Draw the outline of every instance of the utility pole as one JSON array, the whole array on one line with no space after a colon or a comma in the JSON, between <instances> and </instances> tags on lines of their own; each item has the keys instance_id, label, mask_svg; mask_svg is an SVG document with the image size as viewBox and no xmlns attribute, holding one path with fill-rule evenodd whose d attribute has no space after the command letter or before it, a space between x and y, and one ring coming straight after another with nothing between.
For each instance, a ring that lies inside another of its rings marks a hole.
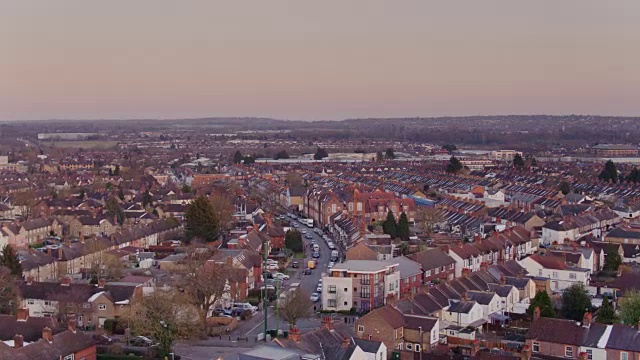
<instances>
[{"instance_id":1,"label":"utility pole","mask_svg":"<svg viewBox=\"0 0 640 360\"><path fill-rule=\"evenodd\" d=\"M262 266L263 266L262 272L263 280L263 288L264 286L263 295L263 300L264 322L264 338L265 344L267 341L267 329L268 307L268 303L267 299L268 293L266 285L267 263L267 245L266 241L263 241L263 262Z\"/></svg>"},{"instance_id":2,"label":"utility pole","mask_svg":"<svg viewBox=\"0 0 640 360\"><path fill-rule=\"evenodd\" d=\"M279 292L279 277L275 279L276 281L276 292L275 290L276 298L276 333L275 337L278 338L279 332L279 307L278 302L280 301Z\"/></svg>"}]
</instances>

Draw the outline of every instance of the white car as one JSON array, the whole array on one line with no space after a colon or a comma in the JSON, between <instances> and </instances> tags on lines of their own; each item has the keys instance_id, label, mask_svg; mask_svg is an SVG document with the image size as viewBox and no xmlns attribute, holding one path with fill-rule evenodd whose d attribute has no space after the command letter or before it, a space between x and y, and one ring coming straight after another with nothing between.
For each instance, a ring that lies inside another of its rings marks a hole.
<instances>
[{"instance_id":1,"label":"white car","mask_svg":"<svg viewBox=\"0 0 640 360\"><path fill-rule=\"evenodd\" d=\"M304 229L302 230L301 231L302 234L306 234L308 232Z\"/></svg>"},{"instance_id":2,"label":"white car","mask_svg":"<svg viewBox=\"0 0 640 360\"><path fill-rule=\"evenodd\" d=\"M335 262L331 262L328 264L328 268L330 269L334 267L335 266Z\"/></svg>"},{"instance_id":3,"label":"white car","mask_svg":"<svg viewBox=\"0 0 640 360\"><path fill-rule=\"evenodd\" d=\"M313 302L317 302L320 298L320 297L319 293L315 292L310 296L310 300Z\"/></svg>"},{"instance_id":4,"label":"white car","mask_svg":"<svg viewBox=\"0 0 640 360\"><path fill-rule=\"evenodd\" d=\"M333 250L335 249L335 246L333 242L328 242L327 244L330 249Z\"/></svg>"},{"instance_id":5,"label":"white car","mask_svg":"<svg viewBox=\"0 0 640 360\"><path fill-rule=\"evenodd\" d=\"M270 263L272 264L267 264L266 267L267 270L278 270L279 268L278 264L276 263L277 264Z\"/></svg>"},{"instance_id":6,"label":"white car","mask_svg":"<svg viewBox=\"0 0 640 360\"><path fill-rule=\"evenodd\" d=\"M273 273L273 277L277 279L282 278L280 279L288 280L290 278L289 275L284 274L279 272L275 272L277 273Z\"/></svg>"},{"instance_id":7,"label":"white car","mask_svg":"<svg viewBox=\"0 0 640 360\"><path fill-rule=\"evenodd\" d=\"M321 293L322 291L322 284L319 284L316 289L316 292Z\"/></svg>"}]
</instances>

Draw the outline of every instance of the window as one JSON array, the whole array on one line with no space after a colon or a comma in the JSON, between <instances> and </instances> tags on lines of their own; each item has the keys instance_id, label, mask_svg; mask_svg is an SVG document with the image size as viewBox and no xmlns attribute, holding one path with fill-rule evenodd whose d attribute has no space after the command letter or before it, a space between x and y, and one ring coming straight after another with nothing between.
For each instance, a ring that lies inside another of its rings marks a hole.
<instances>
[{"instance_id":1,"label":"window","mask_svg":"<svg viewBox=\"0 0 640 360\"><path fill-rule=\"evenodd\" d=\"M576 279L576 274L574 273L569 273L569 278L572 279Z\"/></svg>"},{"instance_id":2,"label":"window","mask_svg":"<svg viewBox=\"0 0 640 360\"><path fill-rule=\"evenodd\" d=\"M328 288L328 293L333 294L334 294L338 291L337 290L335 285L329 285Z\"/></svg>"},{"instance_id":3,"label":"window","mask_svg":"<svg viewBox=\"0 0 640 360\"><path fill-rule=\"evenodd\" d=\"M587 349L586 351L588 359L588 360L592 360L592 349Z\"/></svg>"},{"instance_id":4,"label":"window","mask_svg":"<svg viewBox=\"0 0 640 360\"><path fill-rule=\"evenodd\" d=\"M565 357L573 357L573 347L571 346L566 346L565 349Z\"/></svg>"},{"instance_id":5,"label":"window","mask_svg":"<svg viewBox=\"0 0 640 360\"><path fill-rule=\"evenodd\" d=\"M349 212L353 212L353 203L349 203L348 206Z\"/></svg>"},{"instance_id":6,"label":"window","mask_svg":"<svg viewBox=\"0 0 640 360\"><path fill-rule=\"evenodd\" d=\"M538 271L538 276L542 276L543 275L543 271L544 270L540 269Z\"/></svg>"},{"instance_id":7,"label":"window","mask_svg":"<svg viewBox=\"0 0 640 360\"><path fill-rule=\"evenodd\" d=\"M406 350L412 350L413 348L412 344L410 343L406 343L405 346Z\"/></svg>"},{"instance_id":8,"label":"window","mask_svg":"<svg viewBox=\"0 0 640 360\"><path fill-rule=\"evenodd\" d=\"M391 283L389 285L389 291L393 291L394 289L394 285L395 284Z\"/></svg>"},{"instance_id":9,"label":"window","mask_svg":"<svg viewBox=\"0 0 640 360\"><path fill-rule=\"evenodd\" d=\"M99 310L106 310L106 305L104 304L99 304L98 307Z\"/></svg>"},{"instance_id":10,"label":"window","mask_svg":"<svg viewBox=\"0 0 640 360\"><path fill-rule=\"evenodd\" d=\"M533 342L532 345L532 351L535 353L540 351L540 346L539 342Z\"/></svg>"},{"instance_id":11,"label":"window","mask_svg":"<svg viewBox=\"0 0 640 360\"><path fill-rule=\"evenodd\" d=\"M415 352L420 352L421 350L420 344L416 344L414 348L415 350Z\"/></svg>"},{"instance_id":12,"label":"window","mask_svg":"<svg viewBox=\"0 0 640 360\"><path fill-rule=\"evenodd\" d=\"M27 304L32 305L34 304L34 300L30 299L28 301L27 299Z\"/></svg>"},{"instance_id":13,"label":"window","mask_svg":"<svg viewBox=\"0 0 640 360\"><path fill-rule=\"evenodd\" d=\"M46 306L50 306L51 304L51 302L49 301L44 301L44 305Z\"/></svg>"},{"instance_id":14,"label":"window","mask_svg":"<svg viewBox=\"0 0 640 360\"><path fill-rule=\"evenodd\" d=\"M336 300L334 299L329 299L328 302L328 307L335 308L336 306Z\"/></svg>"},{"instance_id":15,"label":"window","mask_svg":"<svg viewBox=\"0 0 640 360\"><path fill-rule=\"evenodd\" d=\"M429 277L430 275L431 277L431 270L427 270L425 273L425 276Z\"/></svg>"},{"instance_id":16,"label":"window","mask_svg":"<svg viewBox=\"0 0 640 360\"><path fill-rule=\"evenodd\" d=\"M344 306L348 306L348 302L346 300L344 303Z\"/></svg>"},{"instance_id":17,"label":"window","mask_svg":"<svg viewBox=\"0 0 640 360\"><path fill-rule=\"evenodd\" d=\"M64 360L74 360L74 354L71 354L66 356L65 355Z\"/></svg>"},{"instance_id":18,"label":"window","mask_svg":"<svg viewBox=\"0 0 640 360\"><path fill-rule=\"evenodd\" d=\"M558 278L558 272L552 272L552 277L554 278Z\"/></svg>"},{"instance_id":19,"label":"window","mask_svg":"<svg viewBox=\"0 0 640 360\"><path fill-rule=\"evenodd\" d=\"M620 360L627 360L629 359L628 352L620 352Z\"/></svg>"},{"instance_id":20,"label":"window","mask_svg":"<svg viewBox=\"0 0 640 360\"><path fill-rule=\"evenodd\" d=\"M368 287L363 287L361 293L361 297L364 298L369 298L370 296L370 288Z\"/></svg>"},{"instance_id":21,"label":"window","mask_svg":"<svg viewBox=\"0 0 640 360\"><path fill-rule=\"evenodd\" d=\"M362 211L362 204L363 203L359 202L357 204L357 211Z\"/></svg>"},{"instance_id":22,"label":"window","mask_svg":"<svg viewBox=\"0 0 640 360\"><path fill-rule=\"evenodd\" d=\"M358 332L364 332L364 326L360 325L358 325Z\"/></svg>"},{"instance_id":23,"label":"window","mask_svg":"<svg viewBox=\"0 0 640 360\"><path fill-rule=\"evenodd\" d=\"M435 274L438 274L439 272L439 268L435 268L434 271Z\"/></svg>"}]
</instances>

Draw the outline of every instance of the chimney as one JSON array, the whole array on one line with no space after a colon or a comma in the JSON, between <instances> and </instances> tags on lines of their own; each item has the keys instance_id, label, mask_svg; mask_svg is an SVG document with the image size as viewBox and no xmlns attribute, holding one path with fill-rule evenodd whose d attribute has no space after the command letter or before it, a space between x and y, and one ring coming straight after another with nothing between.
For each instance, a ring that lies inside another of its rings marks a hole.
<instances>
[{"instance_id":1,"label":"chimney","mask_svg":"<svg viewBox=\"0 0 640 360\"><path fill-rule=\"evenodd\" d=\"M500 283L502 286L506 285L506 279L504 275L505 274L501 274Z\"/></svg>"},{"instance_id":2,"label":"chimney","mask_svg":"<svg viewBox=\"0 0 640 360\"><path fill-rule=\"evenodd\" d=\"M343 337L341 346L344 348L347 348L351 342L350 338L348 336L344 336L346 337Z\"/></svg>"},{"instance_id":3,"label":"chimney","mask_svg":"<svg viewBox=\"0 0 640 360\"><path fill-rule=\"evenodd\" d=\"M42 339L50 343L53 341L53 336L52 329L48 327L45 327L42 331Z\"/></svg>"},{"instance_id":4,"label":"chimney","mask_svg":"<svg viewBox=\"0 0 640 360\"><path fill-rule=\"evenodd\" d=\"M478 353L480 349L479 339L475 339L472 344L471 353L470 355L472 356L476 356Z\"/></svg>"},{"instance_id":5,"label":"chimney","mask_svg":"<svg viewBox=\"0 0 640 360\"><path fill-rule=\"evenodd\" d=\"M590 312L586 312L583 317L583 322L582 324L583 326L588 328L590 326L592 318L592 314Z\"/></svg>"},{"instance_id":6,"label":"chimney","mask_svg":"<svg viewBox=\"0 0 640 360\"><path fill-rule=\"evenodd\" d=\"M298 328L292 327L289 331L289 338L295 342L298 343L300 343L301 339L300 335L300 331Z\"/></svg>"},{"instance_id":7,"label":"chimney","mask_svg":"<svg viewBox=\"0 0 640 360\"><path fill-rule=\"evenodd\" d=\"M63 277L61 280L61 285L64 286L69 286L71 283L71 278L67 277Z\"/></svg>"},{"instance_id":8,"label":"chimney","mask_svg":"<svg viewBox=\"0 0 640 360\"><path fill-rule=\"evenodd\" d=\"M326 329L328 330L332 330L333 328L333 321L331 317L332 316L323 316L321 322L321 327Z\"/></svg>"},{"instance_id":9,"label":"chimney","mask_svg":"<svg viewBox=\"0 0 640 360\"><path fill-rule=\"evenodd\" d=\"M246 228L246 232L249 233L253 230L253 226L247 226Z\"/></svg>"},{"instance_id":10,"label":"chimney","mask_svg":"<svg viewBox=\"0 0 640 360\"><path fill-rule=\"evenodd\" d=\"M79 231L79 241L80 243L84 243L84 236L82 232L83 231Z\"/></svg>"},{"instance_id":11,"label":"chimney","mask_svg":"<svg viewBox=\"0 0 640 360\"><path fill-rule=\"evenodd\" d=\"M588 354L585 352L580 352L578 355L578 360L588 360Z\"/></svg>"},{"instance_id":12,"label":"chimney","mask_svg":"<svg viewBox=\"0 0 640 360\"><path fill-rule=\"evenodd\" d=\"M479 243L481 243L482 239L480 235L479 234L475 234L477 235L474 235L474 242Z\"/></svg>"},{"instance_id":13,"label":"chimney","mask_svg":"<svg viewBox=\"0 0 640 360\"><path fill-rule=\"evenodd\" d=\"M72 318L67 321L67 328L69 332L75 333L76 331L76 319L74 318ZM75 315L74 316L75 318Z\"/></svg>"},{"instance_id":14,"label":"chimney","mask_svg":"<svg viewBox=\"0 0 640 360\"><path fill-rule=\"evenodd\" d=\"M257 232L259 231L259 227L258 224L253 224L253 230Z\"/></svg>"},{"instance_id":15,"label":"chimney","mask_svg":"<svg viewBox=\"0 0 640 360\"><path fill-rule=\"evenodd\" d=\"M487 262L482 262L480 265L480 269L483 270L487 270L489 266Z\"/></svg>"},{"instance_id":16,"label":"chimney","mask_svg":"<svg viewBox=\"0 0 640 360\"><path fill-rule=\"evenodd\" d=\"M531 350L529 346L530 345L525 345L522 350L520 357L521 360L530 360L531 358Z\"/></svg>"},{"instance_id":17,"label":"chimney","mask_svg":"<svg viewBox=\"0 0 640 360\"><path fill-rule=\"evenodd\" d=\"M103 279L99 279L98 282L98 287L99 289L103 289L105 285L106 281Z\"/></svg>"},{"instance_id":18,"label":"chimney","mask_svg":"<svg viewBox=\"0 0 640 360\"><path fill-rule=\"evenodd\" d=\"M461 273L462 277L466 277L471 273L471 269L467 268L463 268Z\"/></svg>"},{"instance_id":19,"label":"chimney","mask_svg":"<svg viewBox=\"0 0 640 360\"><path fill-rule=\"evenodd\" d=\"M27 277L27 285L32 285L34 278L32 276L28 276L30 277Z\"/></svg>"},{"instance_id":20,"label":"chimney","mask_svg":"<svg viewBox=\"0 0 640 360\"><path fill-rule=\"evenodd\" d=\"M467 301L468 299L467 292L465 292L467 291L463 292L462 296L462 300L463 300Z\"/></svg>"},{"instance_id":21,"label":"chimney","mask_svg":"<svg viewBox=\"0 0 640 360\"><path fill-rule=\"evenodd\" d=\"M535 321L539 320L541 312L539 307L536 307L534 310L533 317L533 321Z\"/></svg>"},{"instance_id":22,"label":"chimney","mask_svg":"<svg viewBox=\"0 0 640 360\"><path fill-rule=\"evenodd\" d=\"M25 321L28 319L29 315L29 309L27 308L19 308L21 309L17 309L16 316L16 317L18 321Z\"/></svg>"},{"instance_id":23,"label":"chimney","mask_svg":"<svg viewBox=\"0 0 640 360\"><path fill-rule=\"evenodd\" d=\"M14 337L14 347L15 349L22 348L24 345L24 340L22 335L18 334L17 333Z\"/></svg>"},{"instance_id":24,"label":"chimney","mask_svg":"<svg viewBox=\"0 0 640 360\"><path fill-rule=\"evenodd\" d=\"M230 256L228 256L226 260L226 262L227 266L232 267L233 265L233 258Z\"/></svg>"}]
</instances>

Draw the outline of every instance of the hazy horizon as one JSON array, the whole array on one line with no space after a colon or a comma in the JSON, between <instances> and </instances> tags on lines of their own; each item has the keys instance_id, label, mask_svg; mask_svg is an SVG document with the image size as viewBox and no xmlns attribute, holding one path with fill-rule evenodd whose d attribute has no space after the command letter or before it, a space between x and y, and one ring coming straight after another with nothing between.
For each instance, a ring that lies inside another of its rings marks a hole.
<instances>
[{"instance_id":1,"label":"hazy horizon","mask_svg":"<svg viewBox=\"0 0 640 360\"><path fill-rule=\"evenodd\" d=\"M229 118L253 117L286 120L339 120L355 118L400 118L407 117L592 114L606 116L640 116L640 48L640 2L629 0L606 2L591 0L542 1L522 3L505 0L454 2L411 0L393 3L379 0L329 1L314 3L294 1L245 2L190 0L153 0L94 2L75 0L53 2L0 0L0 117L1 121L46 120Z\"/></svg>"}]
</instances>

